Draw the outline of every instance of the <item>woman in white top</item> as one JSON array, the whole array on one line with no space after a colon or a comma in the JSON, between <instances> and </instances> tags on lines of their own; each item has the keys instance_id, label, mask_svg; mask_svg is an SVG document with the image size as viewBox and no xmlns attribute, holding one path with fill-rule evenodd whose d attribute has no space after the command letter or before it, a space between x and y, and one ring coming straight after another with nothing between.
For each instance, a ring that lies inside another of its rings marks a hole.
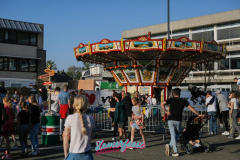
<instances>
[{"instance_id":1,"label":"woman in white top","mask_svg":"<svg viewBox=\"0 0 240 160\"><path fill-rule=\"evenodd\" d=\"M157 105L157 101L156 96L154 93L152 97L154 97L152 99L152 103L153 105Z\"/></svg>"},{"instance_id":2,"label":"woman in white top","mask_svg":"<svg viewBox=\"0 0 240 160\"><path fill-rule=\"evenodd\" d=\"M232 92L230 95L231 100L230 105L230 109L231 109L230 111L229 118L232 118L232 131L228 137L229 138L234 138L235 130L237 130L237 131L239 135L239 136L234 139L240 139L240 128L238 126L237 121L237 117L239 110L239 106L238 108L239 102L237 98L236 92Z\"/></svg>"},{"instance_id":3,"label":"woman in white top","mask_svg":"<svg viewBox=\"0 0 240 160\"><path fill-rule=\"evenodd\" d=\"M64 138L64 148L65 160L71 160L75 159L82 160L93 160L93 157L91 149L91 140L94 127L95 126L93 117L86 114L87 109L89 105L89 101L87 100L86 96L82 95L78 95L78 96L74 98L74 114L68 116L65 123L65 128L63 136ZM70 143L70 149L69 146L69 140L71 140Z\"/></svg>"}]
</instances>

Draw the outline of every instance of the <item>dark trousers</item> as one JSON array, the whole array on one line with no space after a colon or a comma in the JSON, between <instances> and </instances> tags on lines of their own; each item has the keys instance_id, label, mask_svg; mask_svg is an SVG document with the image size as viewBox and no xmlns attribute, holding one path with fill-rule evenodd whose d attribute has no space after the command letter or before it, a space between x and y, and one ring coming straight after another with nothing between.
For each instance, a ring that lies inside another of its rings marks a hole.
<instances>
[{"instance_id":1,"label":"dark trousers","mask_svg":"<svg viewBox=\"0 0 240 160\"><path fill-rule=\"evenodd\" d=\"M221 112L222 118L224 122L226 130L227 131L229 131L228 120L229 115L229 111L227 110L228 111L223 111Z\"/></svg>"},{"instance_id":2,"label":"dark trousers","mask_svg":"<svg viewBox=\"0 0 240 160\"><path fill-rule=\"evenodd\" d=\"M217 112L220 122L221 125L223 123L222 118L222 114L220 112L219 105L217 105L216 109L217 107Z\"/></svg>"},{"instance_id":3,"label":"dark trousers","mask_svg":"<svg viewBox=\"0 0 240 160\"><path fill-rule=\"evenodd\" d=\"M25 152L27 152L28 148L28 146L27 139L31 129L29 124L22 124L24 125L20 125L19 134L19 139L22 149L23 154Z\"/></svg>"},{"instance_id":4,"label":"dark trousers","mask_svg":"<svg viewBox=\"0 0 240 160\"><path fill-rule=\"evenodd\" d=\"M118 132L118 123L115 123L114 122L114 116L115 112L110 112L110 116L112 119L112 124L113 122L114 124L113 128L114 127L113 133L113 137L116 137L116 133Z\"/></svg>"}]
</instances>

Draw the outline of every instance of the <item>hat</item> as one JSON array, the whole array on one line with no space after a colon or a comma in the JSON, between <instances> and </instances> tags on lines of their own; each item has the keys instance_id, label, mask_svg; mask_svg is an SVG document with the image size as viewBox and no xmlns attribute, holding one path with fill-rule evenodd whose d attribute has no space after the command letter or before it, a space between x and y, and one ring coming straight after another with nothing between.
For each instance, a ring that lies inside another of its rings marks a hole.
<instances>
[{"instance_id":1,"label":"hat","mask_svg":"<svg viewBox=\"0 0 240 160\"><path fill-rule=\"evenodd\" d=\"M221 92L222 91L218 90L217 89L216 94L220 94Z\"/></svg>"}]
</instances>

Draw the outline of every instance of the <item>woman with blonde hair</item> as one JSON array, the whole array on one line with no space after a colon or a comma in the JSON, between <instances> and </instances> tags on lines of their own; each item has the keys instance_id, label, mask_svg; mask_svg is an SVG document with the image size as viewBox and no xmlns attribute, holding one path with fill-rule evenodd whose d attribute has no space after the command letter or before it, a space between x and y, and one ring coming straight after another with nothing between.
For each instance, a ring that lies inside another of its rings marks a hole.
<instances>
[{"instance_id":1,"label":"woman with blonde hair","mask_svg":"<svg viewBox=\"0 0 240 160\"><path fill-rule=\"evenodd\" d=\"M6 149L7 149L5 153L2 158L3 159L11 159L10 148L9 136L13 134L15 134L14 121L15 116L11 101L9 97L4 97L3 100L4 107L8 116L8 118L4 124L2 130L2 134L4 137L6 141Z\"/></svg>"},{"instance_id":2,"label":"woman with blonde hair","mask_svg":"<svg viewBox=\"0 0 240 160\"><path fill-rule=\"evenodd\" d=\"M145 148L146 148L146 144L145 137L143 133L143 130L145 126L144 121L144 117L142 109L140 106L139 99L135 97L132 100L133 107L132 108L132 116L131 129L132 127L131 134L131 142L133 143L135 131L135 129L139 129L144 143L145 144ZM130 147L129 149L134 149Z\"/></svg>"},{"instance_id":3,"label":"woman with blonde hair","mask_svg":"<svg viewBox=\"0 0 240 160\"><path fill-rule=\"evenodd\" d=\"M240 129L237 123L237 117L239 110L239 101L238 101L236 92L231 92L230 96L231 100L229 105L230 107L229 119L230 117L232 120L232 129L230 135L229 134L228 138L234 138L235 133L235 131L236 129L239 135L234 139L240 139Z\"/></svg>"},{"instance_id":4,"label":"woman with blonde hair","mask_svg":"<svg viewBox=\"0 0 240 160\"><path fill-rule=\"evenodd\" d=\"M65 128L63 136L64 138L63 144L64 146L64 150L65 160L71 160L75 159L82 160L93 160L93 157L91 149L91 140L94 127L95 126L93 117L89 115L86 114L89 105L89 101L87 100L86 96L82 95L78 95L78 96L74 98L74 106L73 104L74 110L74 114L68 116L65 123ZM69 142L71 136L70 147L69 149Z\"/></svg>"},{"instance_id":5,"label":"woman with blonde hair","mask_svg":"<svg viewBox=\"0 0 240 160\"><path fill-rule=\"evenodd\" d=\"M37 102L36 97L34 95L30 95L28 98L29 103L30 119L31 132L30 133L30 139L32 144L32 148L33 150L32 155L34 155L34 156L40 153L39 149L38 136L38 130L40 122L40 109Z\"/></svg>"}]
</instances>

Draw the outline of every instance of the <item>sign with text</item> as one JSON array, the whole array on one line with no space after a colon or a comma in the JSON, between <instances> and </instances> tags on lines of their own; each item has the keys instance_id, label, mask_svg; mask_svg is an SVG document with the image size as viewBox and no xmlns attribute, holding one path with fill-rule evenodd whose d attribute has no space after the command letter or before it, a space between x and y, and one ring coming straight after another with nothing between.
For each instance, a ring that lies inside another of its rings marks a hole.
<instances>
[{"instance_id":1,"label":"sign with text","mask_svg":"<svg viewBox=\"0 0 240 160\"><path fill-rule=\"evenodd\" d=\"M120 87L118 83L101 82L101 89L114 89L112 90L117 89L122 89L123 88L121 85Z\"/></svg>"}]
</instances>

